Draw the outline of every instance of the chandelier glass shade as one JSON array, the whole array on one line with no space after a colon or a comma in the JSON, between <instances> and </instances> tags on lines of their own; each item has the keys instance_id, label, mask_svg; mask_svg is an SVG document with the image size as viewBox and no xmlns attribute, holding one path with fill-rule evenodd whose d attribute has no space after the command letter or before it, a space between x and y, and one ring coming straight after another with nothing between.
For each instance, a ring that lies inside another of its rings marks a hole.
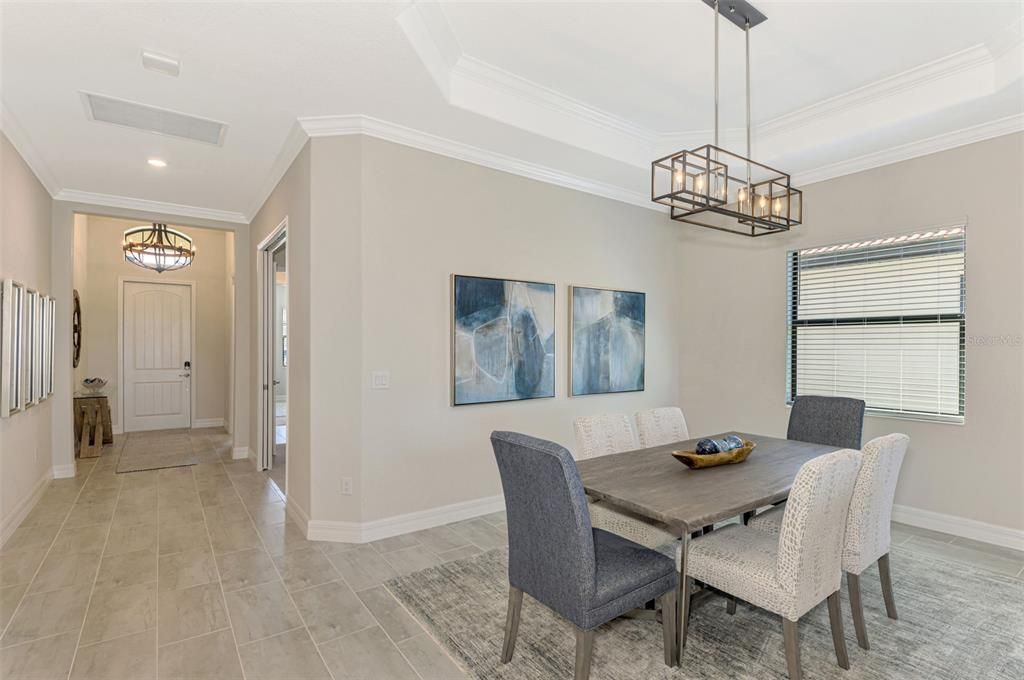
<instances>
[{"instance_id":1,"label":"chandelier glass shade","mask_svg":"<svg viewBox=\"0 0 1024 680\"><path fill-rule=\"evenodd\" d=\"M184 268L191 265L196 253L191 238L179 231L168 228L166 224L155 223L150 225L136 227L125 231L122 245L125 260L138 266L160 273Z\"/></svg>"},{"instance_id":2,"label":"chandelier glass shade","mask_svg":"<svg viewBox=\"0 0 1024 680\"><path fill-rule=\"evenodd\" d=\"M668 206L671 219L751 237L787 231L793 226L801 224L803 207L802 192L792 186L790 175L751 159L750 83L749 29L767 18L744 0L730 0L728 12L721 12L718 0L705 0L715 11L715 59L714 63L715 103L714 142L689 150L683 150L653 161L651 168L651 201ZM746 92L747 118L746 133L747 149L745 157L725 149L718 145L719 86L718 81L718 19L720 14L744 30L746 41Z\"/></svg>"}]
</instances>

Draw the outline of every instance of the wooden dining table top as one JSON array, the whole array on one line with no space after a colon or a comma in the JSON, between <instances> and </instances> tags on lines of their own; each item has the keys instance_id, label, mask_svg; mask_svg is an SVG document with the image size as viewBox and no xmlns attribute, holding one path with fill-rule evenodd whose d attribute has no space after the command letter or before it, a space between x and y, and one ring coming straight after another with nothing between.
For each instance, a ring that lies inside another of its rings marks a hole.
<instances>
[{"instance_id":1,"label":"wooden dining table top","mask_svg":"<svg viewBox=\"0 0 1024 680\"><path fill-rule=\"evenodd\" d=\"M577 465L587 496L665 525L674 532L688 533L701 528L786 499L799 469L806 461L839 449L837 447L740 432L726 432L712 436L717 439L733 434L756 443L756 447L744 463L692 470L671 456L671 451L695 449L698 439L619 453L578 461Z\"/></svg>"}]
</instances>

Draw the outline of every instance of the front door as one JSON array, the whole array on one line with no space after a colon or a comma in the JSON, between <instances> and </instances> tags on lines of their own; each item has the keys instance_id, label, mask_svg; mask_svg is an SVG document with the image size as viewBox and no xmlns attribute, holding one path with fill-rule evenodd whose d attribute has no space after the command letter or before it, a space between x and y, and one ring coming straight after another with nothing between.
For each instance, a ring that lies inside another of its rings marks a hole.
<instances>
[{"instance_id":1,"label":"front door","mask_svg":"<svg viewBox=\"0 0 1024 680\"><path fill-rule=\"evenodd\" d=\"M123 373L124 401L123 428L124 432L191 427L191 289L188 285L125 282L123 294L124 311L123 322Z\"/></svg>"}]
</instances>

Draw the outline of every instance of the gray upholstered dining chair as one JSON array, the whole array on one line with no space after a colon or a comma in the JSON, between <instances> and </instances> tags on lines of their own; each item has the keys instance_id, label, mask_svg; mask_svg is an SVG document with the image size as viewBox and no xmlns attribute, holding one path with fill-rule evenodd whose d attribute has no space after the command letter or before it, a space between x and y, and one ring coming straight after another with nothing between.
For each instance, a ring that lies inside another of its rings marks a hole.
<instances>
[{"instance_id":1,"label":"gray upholstered dining chair","mask_svg":"<svg viewBox=\"0 0 1024 680\"><path fill-rule=\"evenodd\" d=\"M604 414L578 417L574 421L574 431L576 442L576 458L584 460L590 458L632 450L638 448L637 439L629 416L625 414ZM680 537L641 519L601 502L588 499L593 526L619 535L649 548L661 549L671 554L673 545Z\"/></svg>"},{"instance_id":2,"label":"gray upholstered dining chair","mask_svg":"<svg viewBox=\"0 0 1024 680\"><path fill-rule=\"evenodd\" d=\"M806 395L796 397L792 405L788 424L787 439L851 449L860 449L865 405L863 400L841 397Z\"/></svg>"},{"instance_id":3,"label":"gray upholstered dining chair","mask_svg":"<svg viewBox=\"0 0 1024 680\"><path fill-rule=\"evenodd\" d=\"M827 598L834 646L839 667L850 668L842 626L840 595L843 542L847 516L862 454L854 450L840 450L809 460L797 473L786 507L779 536L773 536L747 526L733 524L697 538L690 543L683 597L689 597L696 580L782 617L787 663L791 680L801 679L798 622L803 615ZM689 621L682 620L681 639L684 645Z\"/></svg>"},{"instance_id":4,"label":"gray upholstered dining chair","mask_svg":"<svg viewBox=\"0 0 1024 680\"><path fill-rule=\"evenodd\" d=\"M909 445L909 436L896 433L872 439L864 446L862 463L854 489L847 520L841 568L846 574L851 608L859 647L869 649L860 588L860 576L869 567L877 562L887 615L892 619L898 619L891 578L889 558L891 543L891 522L894 497L900 469ZM783 504L756 517L750 523L751 528L777 536L781 530L785 509Z\"/></svg>"},{"instance_id":5,"label":"gray upholstered dining chair","mask_svg":"<svg viewBox=\"0 0 1024 680\"><path fill-rule=\"evenodd\" d=\"M689 434L684 415L681 409L677 407L662 407L639 412L636 414L637 426L641 447L646 448L688 440Z\"/></svg>"},{"instance_id":6,"label":"gray upholstered dining chair","mask_svg":"<svg viewBox=\"0 0 1024 680\"><path fill-rule=\"evenodd\" d=\"M509 596L502 664L512 661L524 592L576 625L575 680L585 680L589 676L595 628L657 598L661 606L666 664L672 666L675 637L677 570L670 558L606 531L592 528L583 486L571 454L559 444L517 433L492 432L491 441L501 478L507 513L509 552Z\"/></svg>"}]
</instances>

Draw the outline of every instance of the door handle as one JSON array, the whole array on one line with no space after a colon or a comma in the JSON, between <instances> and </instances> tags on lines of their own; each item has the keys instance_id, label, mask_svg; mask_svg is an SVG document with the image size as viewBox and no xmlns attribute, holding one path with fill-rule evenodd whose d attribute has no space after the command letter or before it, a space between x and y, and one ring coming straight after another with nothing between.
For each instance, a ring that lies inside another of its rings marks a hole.
<instances>
[{"instance_id":1,"label":"door handle","mask_svg":"<svg viewBox=\"0 0 1024 680\"><path fill-rule=\"evenodd\" d=\"M191 374L189 373L183 373L178 375L180 376L178 377L183 377L187 378L191 376Z\"/></svg>"},{"instance_id":2,"label":"door handle","mask_svg":"<svg viewBox=\"0 0 1024 680\"><path fill-rule=\"evenodd\" d=\"M273 385L275 385L275 386L280 384L280 380L273 380Z\"/></svg>"}]
</instances>

